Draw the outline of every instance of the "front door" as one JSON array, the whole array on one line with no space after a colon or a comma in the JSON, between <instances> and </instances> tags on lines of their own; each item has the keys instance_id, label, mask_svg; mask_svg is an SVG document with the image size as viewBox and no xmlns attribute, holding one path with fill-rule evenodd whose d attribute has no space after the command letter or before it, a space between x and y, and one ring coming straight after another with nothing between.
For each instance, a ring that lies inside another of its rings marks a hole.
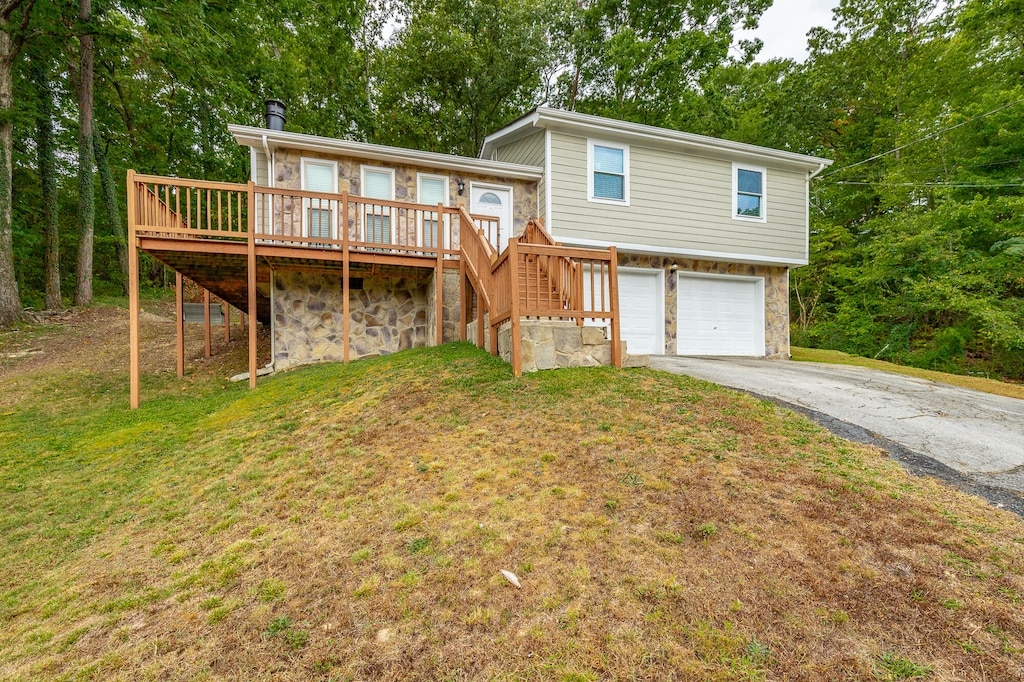
<instances>
[{"instance_id":1,"label":"front door","mask_svg":"<svg viewBox=\"0 0 1024 682\"><path fill-rule=\"evenodd\" d=\"M475 183L470 184L470 214L495 216L499 220L497 233L492 233L488 235L492 243L499 252L503 251L512 232L512 188L504 186Z\"/></svg>"}]
</instances>

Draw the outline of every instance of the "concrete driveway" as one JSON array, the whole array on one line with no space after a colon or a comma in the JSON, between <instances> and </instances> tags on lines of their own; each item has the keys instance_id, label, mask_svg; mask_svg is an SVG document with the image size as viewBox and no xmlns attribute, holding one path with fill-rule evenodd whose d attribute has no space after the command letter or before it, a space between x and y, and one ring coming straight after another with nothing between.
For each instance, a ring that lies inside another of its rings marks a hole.
<instances>
[{"instance_id":1,"label":"concrete driveway","mask_svg":"<svg viewBox=\"0 0 1024 682\"><path fill-rule=\"evenodd\" d=\"M841 436L881 446L913 472L938 476L969 492L982 495L994 503L1024 515L1024 400L1008 398L907 376L858 367L817 363L738 358L704 358L651 356L652 368L683 374L747 392L798 409Z\"/></svg>"}]
</instances>

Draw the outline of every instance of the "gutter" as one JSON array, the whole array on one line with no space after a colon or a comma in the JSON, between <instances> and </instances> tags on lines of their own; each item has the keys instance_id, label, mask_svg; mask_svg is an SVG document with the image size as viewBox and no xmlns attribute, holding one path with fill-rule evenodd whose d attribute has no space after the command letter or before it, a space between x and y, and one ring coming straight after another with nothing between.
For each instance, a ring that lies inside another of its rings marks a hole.
<instances>
[{"instance_id":1,"label":"gutter","mask_svg":"<svg viewBox=\"0 0 1024 682\"><path fill-rule=\"evenodd\" d=\"M824 169L830 165L830 163L821 163L818 168L809 174L807 178L808 183L820 174Z\"/></svg>"}]
</instances>

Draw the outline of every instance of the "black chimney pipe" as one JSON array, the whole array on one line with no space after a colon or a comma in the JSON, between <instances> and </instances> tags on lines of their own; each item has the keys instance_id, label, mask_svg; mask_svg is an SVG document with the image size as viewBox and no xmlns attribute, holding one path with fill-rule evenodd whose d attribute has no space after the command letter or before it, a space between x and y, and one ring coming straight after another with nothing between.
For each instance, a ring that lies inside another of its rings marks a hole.
<instances>
[{"instance_id":1,"label":"black chimney pipe","mask_svg":"<svg viewBox=\"0 0 1024 682\"><path fill-rule=\"evenodd\" d=\"M284 131L286 105L278 99L268 99L265 103L266 108L265 115L266 128L271 130Z\"/></svg>"}]
</instances>

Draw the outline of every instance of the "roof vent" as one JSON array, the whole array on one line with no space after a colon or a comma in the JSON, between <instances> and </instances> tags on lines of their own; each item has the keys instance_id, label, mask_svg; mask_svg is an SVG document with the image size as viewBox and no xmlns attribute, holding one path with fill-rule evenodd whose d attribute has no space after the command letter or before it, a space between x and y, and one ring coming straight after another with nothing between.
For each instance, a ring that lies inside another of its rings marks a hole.
<instances>
[{"instance_id":1,"label":"roof vent","mask_svg":"<svg viewBox=\"0 0 1024 682\"><path fill-rule=\"evenodd\" d=\"M265 116L266 128L271 130L284 131L286 105L279 100L274 99L270 99L265 102L266 109Z\"/></svg>"}]
</instances>

